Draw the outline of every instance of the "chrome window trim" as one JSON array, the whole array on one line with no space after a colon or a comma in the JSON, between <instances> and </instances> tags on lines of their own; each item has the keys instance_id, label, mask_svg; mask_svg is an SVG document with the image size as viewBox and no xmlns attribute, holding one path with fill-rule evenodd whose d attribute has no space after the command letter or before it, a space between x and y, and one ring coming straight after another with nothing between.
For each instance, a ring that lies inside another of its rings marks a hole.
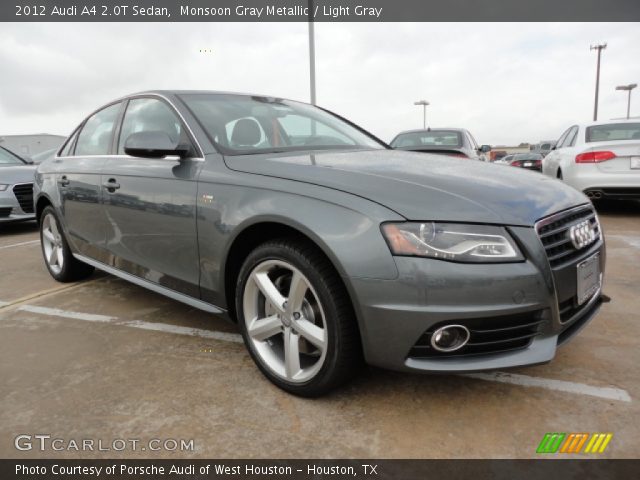
<instances>
[{"instance_id":1,"label":"chrome window trim","mask_svg":"<svg viewBox=\"0 0 640 480\"><path fill-rule=\"evenodd\" d=\"M54 157L57 159L70 159L81 158L85 159L96 158L121 158L134 159L142 161L146 160L163 161L191 161L204 162L206 158L200 157L189 157L182 159L175 155L156 158L142 157L137 157L124 154L125 155L113 154L107 155L96 155L74 156L70 156Z\"/></svg>"},{"instance_id":2,"label":"chrome window trim","mask_svg":"<svg viewBox=\"0 0 640 480\"><path fill-rule=\"evenodd\" d=\"M112 105L139 98L157 97L167 102L180 119L185 126L194 142L199 154L195 157L185 158L185 160L200 162L205 162L205 156L204 151L190 126L176 106L169 98L161 94L150 92L148 93L141 93L123 97L102 106L87 116L81 123L71 134L67 140L69 140L77 131L81 129L88 119L98 112ZM62 148L55 154L54 159L81 158L92 158L96 157L105 158L129 158L144 159L146 158L127 155L110 154L106 155L72 155L60 156L59 154L66 145L65 141ZM161 158L152 160L163 160Z\"/></svg>"}]
</instances>

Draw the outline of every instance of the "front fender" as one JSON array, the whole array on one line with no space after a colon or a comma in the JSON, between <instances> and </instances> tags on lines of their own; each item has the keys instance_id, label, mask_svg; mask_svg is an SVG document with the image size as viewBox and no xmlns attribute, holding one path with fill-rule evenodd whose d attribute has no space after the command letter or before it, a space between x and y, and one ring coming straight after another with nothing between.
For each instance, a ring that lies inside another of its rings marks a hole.
<instances>
[{"instance_id":1,"label":"front fender","mask_svg":"<svg viewBox=\"0 0 640 480\"><path fill-rule=\"evenodd\" d=\"M306 185L306 194L292 193L291 188L296 182L281 180L289 184L287 191L237 185L201 184L198 193L198 234L200 250L201 288L204 298L218 305L225 305L225 263L229 252L238 236L251 227L263 223L276 223L292 228L311 239L329 258L342 277L394 279L398 274L394 260L380 231L380 223L389 220L403 220L398 215L377 205L372 206L374 212L365 212L367 200L340 192L331 192L331 200L308 195L310 190L327 188ZM344 205L348 199L353 205Z\"/></svg>"}]
</instances>

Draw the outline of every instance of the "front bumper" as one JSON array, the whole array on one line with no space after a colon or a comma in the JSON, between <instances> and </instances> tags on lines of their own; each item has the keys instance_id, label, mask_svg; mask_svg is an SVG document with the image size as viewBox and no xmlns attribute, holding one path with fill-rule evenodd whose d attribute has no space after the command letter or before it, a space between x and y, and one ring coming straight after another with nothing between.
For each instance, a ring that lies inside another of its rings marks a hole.
<instances>
[{"instance_id":1,"label":"front bumper","mask_svg":"<svg viewBox=\"0 0 640 480\"><path fill-rule=\"evenodd\" d=\"M370 364L394 370L444 372L465 372L546 363L554 357L557 346L570 338L596 315L602 302L600 290L581 306L572 304L576 291L576 264L600 251L600 270L604 272L605 252L602 239L584 250L568 264L552 268L536 231L532 228L517 227L509 229L526 256L525 262L506 264L462 264L422 258L396 257L399 276L397 280L349 279L358 302L360 324L366 361ZM451 323L467 325L477 337L477 346L465 353L440 355L426 346L425 335L442 325Z\"/></svg>"},{"instance_id":2,"label":"front bumper","mask_svg":"<svg viewBox=\"0 0 640 480\"><path fill-rule=\"evenodd\" d=\"M35 215L33 205L33 188L32 184L19 184L15 185L11 185L5 190L0 192L0 223L5 223L29 220L35 219Z\"/></svg>"}]
</instances>

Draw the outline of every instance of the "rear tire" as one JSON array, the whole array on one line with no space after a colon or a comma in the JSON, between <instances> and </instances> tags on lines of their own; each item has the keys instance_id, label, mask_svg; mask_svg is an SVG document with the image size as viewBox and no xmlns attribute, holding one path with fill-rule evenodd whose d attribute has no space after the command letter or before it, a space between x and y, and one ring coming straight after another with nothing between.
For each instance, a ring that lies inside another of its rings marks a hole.
<instances>
[{"instance_id":1,"label":"rear tire","mask_svg":"<svg viewBox=\"0 0 640 480\"><path fill-rule=\"evenodd\" d=\"M278 239L259 246L248 255L240 271L236 291L236 310L245 345L257 366L270 381L283 390L304 397L316 397L324 394L351 379L363 363L359 332L351 303L342 281L331 264L314 246L291 239Z\"/></svg>"},{"instance_id":2,"label":"rear tire","mask_svg":"<svg viewBox=\"0 0 640 480\"><path fill-rule=\"evenodd\" d=\"M60 282L71 282L83 279L91 275L95 268L76 259L72 254L53 207L48 206L43 210L40 222L40 236L42 252L46 267L53 278Z\"/></svg>"}]
</instances>

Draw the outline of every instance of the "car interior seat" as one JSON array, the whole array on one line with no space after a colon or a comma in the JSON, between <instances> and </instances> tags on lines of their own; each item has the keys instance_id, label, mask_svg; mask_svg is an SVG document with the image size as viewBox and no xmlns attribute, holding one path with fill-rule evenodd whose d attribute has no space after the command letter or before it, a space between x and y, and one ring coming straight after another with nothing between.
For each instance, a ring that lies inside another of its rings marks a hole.
<instances>
[{"instance_id":1,"label":"car interior seat","mask_svg":"<svg viewBox=\"0 0 640 480\"><path fill-rule=\"evenodd\" d=\"M237 121L233 129L231 137L231 144L235 147L252 147L258 144L261 139L261 132L259 124L254 119L245 118Z\"/></svg>"}]
</instances>

